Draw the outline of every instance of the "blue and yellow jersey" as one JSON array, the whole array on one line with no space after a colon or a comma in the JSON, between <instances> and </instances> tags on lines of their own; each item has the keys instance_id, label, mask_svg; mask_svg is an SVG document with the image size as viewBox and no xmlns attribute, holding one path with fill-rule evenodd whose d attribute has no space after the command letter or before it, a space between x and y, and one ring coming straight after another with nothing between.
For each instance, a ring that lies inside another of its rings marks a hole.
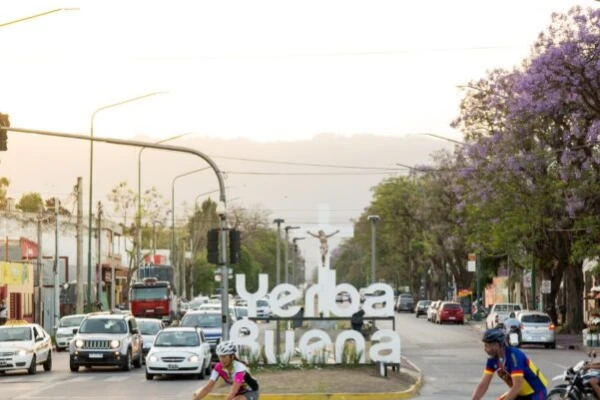
<instances>
[{"instance_id":1,"label":"blue and yellow jersey","mask_svg":"<svg viewBox=\"0 0 600 400\"><path fill-rule=\"evenodd\" d=\"M545 390L547 386L547 380L532 361L520 350L516 348L508 347L505 350L505 359L489 358L486 365L485 374L493 375L497 371L499 376L512 388L512 378L520 376L523 377L523 384L518 396L525 396Z\"/></svg>"}]
</instances>

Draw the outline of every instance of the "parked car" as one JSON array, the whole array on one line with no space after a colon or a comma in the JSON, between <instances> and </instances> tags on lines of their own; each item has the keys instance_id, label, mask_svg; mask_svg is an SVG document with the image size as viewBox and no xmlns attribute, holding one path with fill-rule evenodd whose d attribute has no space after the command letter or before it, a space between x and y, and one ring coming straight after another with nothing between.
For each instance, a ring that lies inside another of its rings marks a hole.
<instances>
[{"instance_id":1,"label":"parked car","mask_svg":"<svg viewBox=\"0 0 600 400\"><path fill-rule=\"evenodd\" d=\"M436 321L438 324L442 324L448 322L456 323L460 324L464 324L464 312L460 304L455 302L442 302L438 310Z\"/></svg>"},{"instance_id":2,"label":"parked car","mask_svg":"<svg viewBox=\"0 0 600 400\"><path fill-rule=\"evenodd\" d=\"M211 356L210 346L201 329L186 327L171 327L165 329L158 334L153 346L148 355L146 363L146 380L152 380L157 375L192 375L196 376L200 379L204 379L207 374L210 374Z\"/></svg>"},{"instance_id":3,"label":"parked car","mask_svg":"<svg viewBox=\"0 0 600 400\"><path fill-rule=\"evenodd\" d=\"M56 340L56 352L68 349L70 343L74 336L73 331L74 328L78 328L85 317L84 313L77 315L73 315L62 317L58 326L56 330L55 336Z\"/></svg>"},{"instance_id":4,"label":"parked car","mask_svg":"<svg viewBox=\"0 0 600 400\"><path fill-rule=\"evenodd\" d=\"M52 341L50 336L39 324L30 324L25 321L8 321L6 325L0 326L0 374L4 374L6 371L19 370L26 370L30 376L37 373L37 365L43 365L44 371L51 371L52 367Z\"/></svg>"},{"instance_id":5,"label":"parked car","mask_svg":"<svg viewBox=\"0 0 600 400\"><path fill-rule=\"evenodd\" d=\"M543 345L547 348L556 348L555 327L550 316L546 313L533 311L523 311L518 314L517 318L520 323L521 344L538 344Z\"/></svg>"},{"instance_id":6,"label":"parked car","mask_svg":"<svg viewBox=\"0 0 600 400\"><path fill-rule=\"evenodd\" d=\"M521 304L515 303L498 303L493 305L491 309L489 314L486 319L486 325L487 329L496 327L499 323L503 323L505 319L509 317L512 312L517 312L522 310Z\"/></svg>"},{"instance_id":7,"label":"parked car","mask_svg":"<svg viewBox=\"0 0 600 400\"><path fill-rule=\"evenodd\" d=\"M410 313L414 312L414 302L413 298L411 294L402 294L398 296L398 298L395 307L394 307L396 312L405 311L412 312Z\"/></svg>"},{"instance_id":8,"label":"parked car","mask_svg":"<svg viewBox=\"0 0 600 400\"><path fill-rule=\"evenodd\" d=\"M420 300L417 304L414 311L416 315L416 319L417 318L421 315L423 315L427 316L427 311L432 302L431 300Z\"/></svg>"},{"instance_id":9,"label":"parked car","mask_svg":"<svg viewBox=\"0 0 600 400\"><path fill-rule=\"evenodd\" d=\"M442 302L439 300L431 303L431 304L427 311L427 320L430 322L435 323L437 318L437 313L439 306Z\"/></svg>"}]
</instances>

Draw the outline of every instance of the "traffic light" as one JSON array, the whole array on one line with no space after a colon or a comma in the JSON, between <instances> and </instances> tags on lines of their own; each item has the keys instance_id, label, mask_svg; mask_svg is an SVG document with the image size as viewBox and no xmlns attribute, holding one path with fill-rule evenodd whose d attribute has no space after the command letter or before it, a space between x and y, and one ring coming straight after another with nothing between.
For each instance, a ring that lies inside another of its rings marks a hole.
<instances>
[{"instance_id":1,"label":"traffic light","mask_svg":"<svg viewBox=\"0 0 600 400\"><path fill-rule=\"evenodd\" d=\"M208 231L207 238L207 259L209 263L214 264L220 264L219 255L219 229L212 229Z\"/></svg>"},{"instance_id":2,"label":"traffic light","mask_svg":"<svg viewBox=\"0 0 600 400\"><path fill-rule=\"evenodd\" d=\"M233 229L229 231L229 239L230 263L235 264L239 262L241 247L241 233L237 230Z\"/></svg>"},{"instance_id":3,"label":"traffic light","mask_svg":"<svg viewBox=\"0 0 600 400\"><path fill-rule=\"evenodd\" d=\"M4 114L0 113L0 151L7 151L7 132L6 127L10 127L10 123L8 114Z\"/></svg>"}]
</instances>

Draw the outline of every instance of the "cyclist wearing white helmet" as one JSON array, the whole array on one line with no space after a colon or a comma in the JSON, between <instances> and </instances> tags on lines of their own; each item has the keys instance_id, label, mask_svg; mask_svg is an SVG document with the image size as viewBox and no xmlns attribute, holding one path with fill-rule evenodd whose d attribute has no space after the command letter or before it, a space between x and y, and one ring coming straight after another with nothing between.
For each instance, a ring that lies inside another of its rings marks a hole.
<instances>
[{"instance_id":1,"label":"cyclist wearing white helmet","mask_svg":"<svg viewBox=\"0 0 600 400\"><path fill-rule=\"evenodd\" d=\"M198 400L203 398L211 392L217 380L221 378L228 384L232 386L231 390L226 399L229 400L257 400L259 397L259 386L257 381L251 375L245 363L238 359L236 355L236 345L231 341L220 342L216 349L216 352L219 358L219 363L216 364L213 370L208 383L194 393L193 400Z\"/></svg>"}]
</instances>

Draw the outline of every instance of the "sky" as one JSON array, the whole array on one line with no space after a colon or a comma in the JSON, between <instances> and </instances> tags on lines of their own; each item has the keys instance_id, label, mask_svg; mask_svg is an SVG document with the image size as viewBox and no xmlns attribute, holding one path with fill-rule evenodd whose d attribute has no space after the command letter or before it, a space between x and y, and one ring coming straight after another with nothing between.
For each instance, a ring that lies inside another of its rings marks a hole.
<instances>
[{"instance_id":1,"label":"sky","mask_svg":"<svg viewBox=\"0 0 600 400\"><path fill-rule=\"evenodd\" d=\"M261 142L308 140L324 132L347 135L366 134L399 137L427 132L459 140L462 136L449 125L456 116L463 91L460 86L485 75L488 69L517 67L528 55L537 35L549 25L552 12L565 12L575 5L598 7L595 0L538 0L322 1L191 1L41 0L37 1L3 0L0 6L0 34L3 80L0 89L0 112L9 114L13 126L84 134L89 135L92 115L99 108L147 94L160 93L137 101L98 112L94 121L94 135L121 138L147 137L157 141L183 133L227 139L240 138ZM290 207L314 209L314 221L326 221L323 211L331 203L325 194L319 203ZM71 192L72 182L48 182L40 191ZM76 8L13 24L2 26L6 22L58 8ZM70 149L61 143L51 147L51 151L65 156ZM25 151L40 138L32 135L16 151ZM363 157L359 164L380 166L376 157ZM6 164L0 173L9 177L16 163ZM329 248L334 249L343 235L332 238ZM221 149L222 156L234 152L239 156L239 149ZM324 225L327 232L339 227ZM351 205L358 210L369 204ZM18 182L23 191L27 182Z\"/></svg>"},{"instance_id":2,"label":"sky","mask_svg":"<svg viewBox=\"0 0 600 400\"><path fill-rule=\"evenodd\" d=\"M185 132L224 138L242 137L257 141L296 140L310 138L325 131L343 134L367 133L396 136L428 131L456 138L461 135L448 126L456 115L463 85L494 67L512 67L526 57L536 36L548 25L552 11L564 12L574 5L596 6L595 0L415 1L169 1L24 1L8 0L1 5L0 23L60 7L79 7L74 11L65 11L0 28L5 81L0 92L0 112L10 113L13 125L84 133L89 132L91 114L99 107L153 92L164 93L99 113L94 124L96 136L131 137L142 134L162 138Z\"/></svg>"}]
</instances>

